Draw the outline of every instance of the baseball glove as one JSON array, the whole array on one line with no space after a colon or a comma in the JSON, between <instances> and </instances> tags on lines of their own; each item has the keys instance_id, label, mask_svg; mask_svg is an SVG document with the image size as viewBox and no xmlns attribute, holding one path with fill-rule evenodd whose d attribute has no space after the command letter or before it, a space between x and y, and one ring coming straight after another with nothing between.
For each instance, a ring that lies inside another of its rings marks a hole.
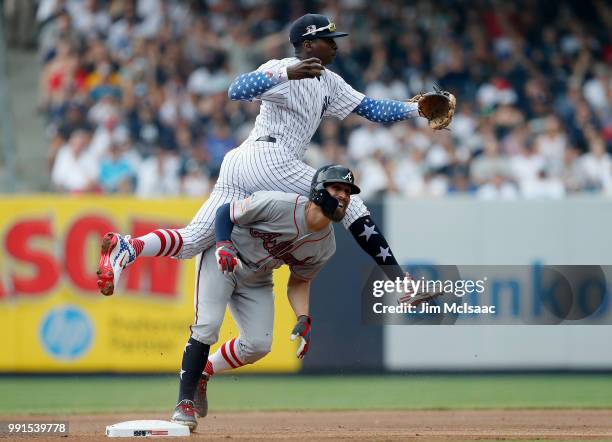
<instances>
[{"instance_id":1,"label":"baseball glove","mask_svg":"<svg viewBox=\"0 0 612 442\"><path fill-rule=\"evenodd\" d=\"M446 128L451 122L454 115L456 104L456 98L449 92L435 88L434 92L429 92L424 94L420 94L407 101L418 103L419 114L427 119L429 125L432 129L439 130Z\"/></svg>"}]
</instances>

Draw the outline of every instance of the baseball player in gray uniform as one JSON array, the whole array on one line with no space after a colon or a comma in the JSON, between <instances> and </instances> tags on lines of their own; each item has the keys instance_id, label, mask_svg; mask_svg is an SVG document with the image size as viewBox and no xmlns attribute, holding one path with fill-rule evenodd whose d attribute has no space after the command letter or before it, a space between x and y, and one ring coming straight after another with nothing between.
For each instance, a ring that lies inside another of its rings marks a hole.
<instances>
[{"instance_id":1,"label":"baseball player in gray uniform","mask_svg":"<svg viewBox=\"0 0 612 442\"><path fill-rule=\"evenodd\" d=\"M172 416L172 421L190 426L191 431L197 426L196 414L202 417L207 414L206 385L213 374L256 362L270 351L272 340L274 309L272 271L284 264L290 267L290 276L287 288L287 296L298 321L291 334L292 339L301 339L297 355L301 359L309 349L311 320L309 313L310 282L336 250L332 221L341 222L350 208L351 196L360 192L349 169L336 165L322 167L314 174L309 199L299 194L274 191L259 191L246 198L221 205L217 210L215 232L216 246L207 249L199 263L195 307L195 321L191 328L191 335L183 353L178 403ZM239 330L239 336L223 344L207 361L210 345L217 342L221 325L228 305Z\"/></svg>"},{"instance_id":2,"label":"baseball player in gray uniform","mask_svg":"<svg viewBox=\"0 0 612 442\"><path fill-rule=\"evenodd\" d=\"M225 156L218 180L209 198L203 205L187 227L180 229L159 229L138 238L109 233L103 238L98 273L98 285L103 295L111 295L116 287L122 270L140 256L167 256L184 259L198 256L196 267L201 268L202 252L214 244L214 221L217 208L228 202L245 198L255 192L263 190L287 192L308 195L315 170L302 161L305 150L322 119L328 117L343 119L353 112L374 122L391 123L419 116L418 104L410 101L380 100L372 99L355 90L338 75L325 67L335 59L337 47L334 39L348 34L336 31L335 24L323 15L307 14L295 21L290 29L290 40L295 48L295 57L267 61L255 71L241 75L234 80L227 93L232 100L261 100L261 108L252 131L244 142ZM342 222L350 231L358 243L393 280L404 275L379 227L375 224L362 200L355 196Z\"/></svg>"}]
</instances>

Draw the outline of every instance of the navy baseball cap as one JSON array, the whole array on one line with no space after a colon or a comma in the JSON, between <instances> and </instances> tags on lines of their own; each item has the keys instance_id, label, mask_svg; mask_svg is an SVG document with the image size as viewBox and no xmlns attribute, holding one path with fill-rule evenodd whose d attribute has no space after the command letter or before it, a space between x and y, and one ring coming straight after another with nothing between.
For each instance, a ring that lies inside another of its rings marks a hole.
<instances>
[{"instance_id":1,"label":"navy baseball cap","mask_svg":"<svg viewBox=\"0 0 612 442\"><path fill-rule=\"evenodd\" d=\"M318 14L307 14L295 20L290 29L290 42L294 44L308 40L312 40L320 38L334 38L348 36L348 33L340 32L336 32L336 28L335 23L331 22L326 16Z\"/></svg>"}]
</instances>

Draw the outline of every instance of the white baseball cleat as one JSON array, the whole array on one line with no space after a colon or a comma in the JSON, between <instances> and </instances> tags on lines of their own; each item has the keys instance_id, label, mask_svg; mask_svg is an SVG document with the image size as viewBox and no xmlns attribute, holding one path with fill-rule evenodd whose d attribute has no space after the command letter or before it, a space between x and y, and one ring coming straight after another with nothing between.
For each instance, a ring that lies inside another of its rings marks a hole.
<instances>
[{"instance_id":1,"label":"white baseball cleat","mask_svg":"<svg viewBox=\"0 0 612 442\"><path fill-rule=\"evenodd\" d=\"M133 247L129 242L130 235L123 236L110 232L103 237L101 245L101 252L99 266L97 273L98 279L97 283L101 293L106 296L111 296L114 292L114 288L117 286L122 270L136 259L136 253Z\"/></svg>"}]
</instances>

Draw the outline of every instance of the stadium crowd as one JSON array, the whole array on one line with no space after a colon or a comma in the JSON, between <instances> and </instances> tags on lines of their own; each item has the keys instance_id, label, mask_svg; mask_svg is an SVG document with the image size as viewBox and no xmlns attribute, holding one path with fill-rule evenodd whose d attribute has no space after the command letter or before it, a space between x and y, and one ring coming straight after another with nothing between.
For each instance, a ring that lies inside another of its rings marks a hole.
<instances>
[{"instance_id":1,"label":"stadium crowd","mask_svg":"<svg viewBox=\"0 0 612 442\"><path fill-rule=\"evenodd\" d=\"M330 16L340 30L351 32L348 38L338 39L339 56L331 67L356 89L374 98L406 99L437 84L457 95L458 109L450 131L431 131L422 118L383 127L353 114L343 121L324 120L305 159L315 167L331 161L351 165L367 200L391 192L416 197L436 197L454 193L471 193L482 199L561 198L573 192L612 192L612 6L605 1L589 0L574 2L469 0L459 1L328 0L319 2L242 0L181 1L177 0L41 0L38 7L41 105L48 119L49 168L54 189L67 192L132 192L143 197L182 194L204 196L214 183L224 154L245 139L258 112L259 103L231 102L226 91L234 76L252 70L268 59L294 55L288 40L288 25L303 13L316 11Z\"/></svg>"}]
</instances>

